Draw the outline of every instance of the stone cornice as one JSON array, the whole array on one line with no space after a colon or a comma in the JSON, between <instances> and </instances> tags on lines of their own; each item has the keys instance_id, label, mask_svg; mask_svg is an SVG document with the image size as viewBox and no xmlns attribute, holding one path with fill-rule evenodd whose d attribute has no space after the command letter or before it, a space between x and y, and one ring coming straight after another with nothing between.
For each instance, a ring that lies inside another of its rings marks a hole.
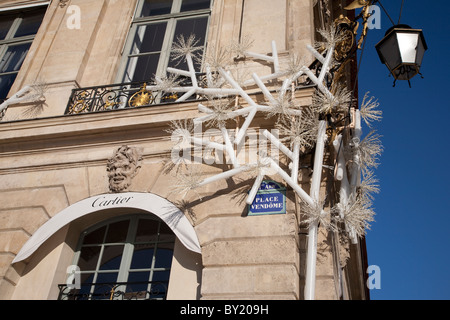
<instances>
[{"instance_id":1,"label":"stone cornice","mask_svg":"<svg viewBox=\"0 0 450 320\"><path fill-rule=\"evenodd\" d=\"M23 172L43 171L104 165L106 159L110 156L113 149L123 144L140 146L145 148L143 155L144 161L160 161L170 153L171 144L169 135L166 131L169 127L171 121L197 117L199 114L197 106L199 101L167 104L147 107L43 118L31 120L22 120L7 122L0 122L0 174L7 174ZM313 87L302 90L297 90L295 95L299 105L307 105L313 93ZM254 126L271 126L272 122L262 114L255 119Z\"/></svg>"},{"instance_id":2,"label":"stone cornice","mask_svg":"<svg viewBox=\"0 0 450 320\"><path fill-rule=\"evenodd\" d=\"M99 112L74 115L59 116L29 120L23 120L7 122L0 122L0 139L3 143L35 140L45 138L83 135L91 133L121 131L125 129L144 125L153 127L153 128L166 126L170 121L198 115L197 104L175 104L150 107Z\"/></svg>"}]
</instances>

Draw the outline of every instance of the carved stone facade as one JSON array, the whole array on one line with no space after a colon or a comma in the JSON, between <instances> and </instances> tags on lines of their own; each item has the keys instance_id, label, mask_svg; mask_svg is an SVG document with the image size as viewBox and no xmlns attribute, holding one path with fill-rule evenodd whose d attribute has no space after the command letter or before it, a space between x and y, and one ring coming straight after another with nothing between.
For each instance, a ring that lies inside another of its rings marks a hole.
<instances>
[{"instance_id":1,"label":"carved stone facade","mask_svg":"<svg viewBox=\"0 0 450 320\"><path fill-rule=\"evenodd\" d=\"M0 125L0 299L57 299L59 294L58 284L66 284L68 266L72 265L82 233L98 223L131 214L153 214L148 211L129 207L118 200L73 221L57 230L26 259L12 263L23 247L41 227L81 201L105 195L125 196L128 192L151 194L165 199L182 211L196 234L202 253L190 251L179 239L175 242L167 299L303 299L307 236L298 198L291 188L286 188L286 213L277 215L248 216L244 198L251 186L247 173L200 187L196 190L200 197L190 193L184 198L172 191L177 179L165 171L164 163L170 155L172 143L168 130L173 121L199 116L198 101L191 101L71 115L64 114L73 89L117 83L131 22L138 0L111 1L107 0L36 1L0 0L0 8L20 6L39 2L48 6L46 15L10 92L11 96L25 86L40 80L46 83L45 106L31 115L25 112L30 105L26 103L9 105ZM341 1L281 0L214 0L208 14L208 51L249 35L254 38L252 51L266 54L271 51L269 39L276 39L282 67L289 65L288 54L293 51L306 58L308 66L314 59L306 49L306 45L314 43L317 25L314 3L327 6L326 19L336 18ZM338 235L321 231L319 235L316 286L316 299L368 299L368 292L365 286L365 244L363 239L356 244L342 243ZM328 154L324 163L321 191L331 203L338 193L329 183L333 173L325 166L332 165L332 155ZM66 28L67 5L79 6L81 14L81 29ZM298 105L309 105L315 88L305 87L293 93ZM258 63L237 61L241 70L251 70L263 75L272 72L269 67ZM306 191L310 188L311 167L300 168L298 180ZM254 125L255 130L275 127L272 120L260 116ZM204 175L223 172L227 164L202 167ZM255 87L247 92L255 100L265 99ZM344 76L351 78L350 69L345 69ZM282 182L275 174L271 180Z\"/></svg>"}]
</instances>

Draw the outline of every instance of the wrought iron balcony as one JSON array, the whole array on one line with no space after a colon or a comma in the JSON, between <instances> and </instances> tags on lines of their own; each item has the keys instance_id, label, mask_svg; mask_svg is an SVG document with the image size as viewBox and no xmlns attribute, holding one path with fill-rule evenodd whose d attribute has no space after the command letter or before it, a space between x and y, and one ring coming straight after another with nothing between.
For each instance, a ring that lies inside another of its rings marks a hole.
<instances>
[{"instance_id":1,"label":"wrought iron balcony","mask_svg":"<svg viewBox=\"0 0 450 320\"><path fill-rule=\"evenodd\" d=\"M63 284L58 285L59 289L59 293L58 300L165 300L167 295L168 281L158 281L156 282L127 282L105 283L83 283L80 289L76 289L69 285Z\"/></svg>"},{"instance_id":2,"label":"wrought iron balcony","mask_svg":"<svg viewBox=\"0 0 450 320\"><path fill-rule=\"evenodd\" d=\"M146 86L156 84L151 81L136 82L124 83L73 89L66 109L65 114L77 114L119 109L142 107L173 102L179 98L177 93L156 92L146 90ZM182 80L179 83L180 86L192 86L191 78L186 77L178 77ZM205 83L205 73L197 73L197 80L200 86ZM203 97L194 97L190 99L198 99Z\"/></svg>"}]
</instances>

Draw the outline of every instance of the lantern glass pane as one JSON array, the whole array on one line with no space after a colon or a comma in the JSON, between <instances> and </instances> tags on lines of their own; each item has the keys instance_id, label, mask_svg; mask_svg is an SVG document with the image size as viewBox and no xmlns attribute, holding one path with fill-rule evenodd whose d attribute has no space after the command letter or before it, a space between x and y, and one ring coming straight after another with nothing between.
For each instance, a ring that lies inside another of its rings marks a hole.
<instances>
[{"instance_id":1,"label":"lantern glass pane","mask_svg":"<svg viewBox=\"0 0 450 320\"><path fill-rule=\"evenodd\" d=\"M416 33L404 33L399 32L397 35L398 42L401 55L402 63L415 63L416 61L417 48L419 35Z\"/></svg>"},{"instance_id":2,"label":"lantern glass pane","mask_svg":"<svg viewBox=\"0 0 450 320\"><path fill-rule=\"evenodd\" d=\"M422 63L422 62L426 49L421 37L419 37L419 39L417 47L416 64L420 67Z\"/></svg>"},{"instance_id":3,"label":"lantern glass pane","mask_svg":"<svg viewBox=\"0 0 450 320\"><path fill-rule=\"evenodd\" d=\"M386 37L378 47L379 54L382 56L382 60L387 66L391 70L395 69L395 68L402 63L401 57L398 46L397 38L395 34L391 34L387 39Z\"/></svg>"}]
</instances>

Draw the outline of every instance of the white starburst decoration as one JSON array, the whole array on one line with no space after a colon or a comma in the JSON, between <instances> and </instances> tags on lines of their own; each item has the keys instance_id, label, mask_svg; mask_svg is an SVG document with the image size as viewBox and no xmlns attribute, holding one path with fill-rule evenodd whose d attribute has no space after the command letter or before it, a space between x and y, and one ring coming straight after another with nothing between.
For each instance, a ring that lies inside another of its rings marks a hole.
<instances>
[{"instance_id":1,"label":"white starburst decoration","mask_svg":"<svg viewBox=\"0 0 450 320\"><path fill-rule=\"evenodd\" d=\"M381 116L375 109L376 103L373 99L364 100L362 108L351 113L352 92L342 85L327 83L326 78L335 63L333 59L335 46L343 38L334 28L320 31L324 41L307 48L320 66L318 75L303 64L303 60L294 55L290 57L286 68L281 68L275 41L272 41L272 54L266 55L249 51L251 42L247 38L236 46L216 50L215 56L205 58L206 87L199 84L193 62L200 49L195 38L181 39L174 46L174 57L178 59L184 58L189 70L166 68L169 74L190 78L191 85L186 86L157 84L148 86L147 90L163 89L168 92L177 92L182 95L175 101L181 102L193 96L209 97L197 104L200 115L192 119L195 126L204 125L209 128L217 128L217 139L193 135L186 129L181 137L186 146L208 148L224 154L228 165L223 172L206 177L201 171L191 170L178 175L178 181L173 188L177 194L184 196L202 186L245 173L254 180L246 200L246 204L252 204L263 179L268 175L278 175L301 199L303 212L309 225L307 269L314 268L318 225L334 232L343 225L353 241L363 236L373 220L374 214L371 205L374 178L369 175L369 169L376 167L382 148L378 135L371 132L361 141L360 117L367 121L379 120ZM336 136L334 141L329 141L336 149L336 168L341 184L340 200L331 210L325 211L319 193L327 136L326 114L331 119L350 117L353 136L344 140L342 134ZM241 163L243 146L250 127L257 114L262 114L266 119L274 118L280 137L266 130L261 133L272 146L285 156L289 164L286 169L278 163L278 159L271 153L259 152L256 158ZM314 168L309 192L304 190L298 180L301 151L314 149ZM317 87L311 107L297 105L294 93L296 81L307 79ZM239 69L239 63L249 59L272 65L272 73L264 75L253 73L248 75ZM313 284L313 274L307 273L305 296L314 296L310 289ZM248 88L258 89L265 99L256 99L248 94ZM269 90L267 84L280 84L276 90ZM235 54L232 68L227 64ZM362 173L367 180L361 183L359 178ZM186 127L179 124L175 131ZM233 124L234 128L226 128L229 123Z\"/></svg>"},{"instance_id":2,"label":"white starburst decoration","mask_svg":"<svg viewBox=\"0 0 450 320\"><path fill-rule=\"evenodd\" d=\"M199 40L200 39L196 39L194 34L192 34L186 38L182 35L178 36L172 47L171 55L172 59L176 61L179 59L178 64L182 62L186 56L191 56L194 60L198 60L201 58L196 54L200 52L199 51L203 50L203 46L198 46Z\"/></svg>"},{"instance_id":3,"label":"white starburst decoration","mask_svg":"<svg viewBox=\"0 0 450 320\"><path fill-rule=\"evenodd\" d=\"M338 220L329 212L324 211L324 203L319 203L316 201L311 205L305 202L301 202L301 210L303 214L307 217L303 222L309 225L313 225L315 224L319 225L327 230L327 231L334 232L338 230L338 223L337 225Z\"/></svg>"},{"instance_id":4,"label":"white starburst decoration","mask_svg":"<svg viewBox=\"0 0 450 320\"><path fill-rule=\"evenodd\" d=\"M348 157L352 159L359 166L363 172L367 172L369 170L373 168L377 168L379 164L378 160L383 151L383 147L381 141L381 136L377 134L375 130L371 130L361 142L356 137L351 141L347 147Z\"/></svg>"},{"instance_id":5,"label":"white starburst decoration","mask_svg":"<svg viewBox=\"0 0 450 320\"><path fill-rule=\"evenodd\" d=\"M319 126L318 116L313 112L311 108L303 108L301 116L281 117L280 118L276 126L280 131L280 135L284 137L279 140L283 142L288 142L291 147L297 144L302 146L306 148L311 148L316 143Z\"/></svg>"},{"instance_id":6,"label":"white starburst decoration","mask_svg":"<svg viewBox=\"0 0 450 320\"><path fill-rule=\"evenodd\" d=\"M332 212L338 217L340 222L342 222L347 229L352 231L357 237L362 237L366 235L366 231L370 229L371 224L374 220L375 213L371 207L371 202L364 198L360 197L356 197L355 199L352 199L348 202L342 202L338 204L332 208Z\"/></svg>"}]
</instances>

